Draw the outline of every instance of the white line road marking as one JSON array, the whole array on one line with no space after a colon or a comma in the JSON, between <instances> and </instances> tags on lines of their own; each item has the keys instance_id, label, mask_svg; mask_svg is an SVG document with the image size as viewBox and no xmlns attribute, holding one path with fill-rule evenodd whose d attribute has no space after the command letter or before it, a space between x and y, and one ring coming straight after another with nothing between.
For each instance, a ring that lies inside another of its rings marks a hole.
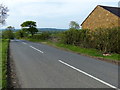
<instances>
[{"instance_id":1,"label":"white line road marking","mask_svg":"<svg viewBox=\"0 0 120 90\"><path fill-rule=\"evenodd\" d=\"M27 44L28 43L22 42L23 44Z\"/></svg>"},{"instance_id":2,"label":"white line road marking","mask_svg":"<svg viewBox=\"0 0 120 90\"><path fill-rule=\"evenodd\" d=\"M98 81L112 88L113 88L117 89L118 88L106 82L95 77L79 69L64 62L60 60L58 60L59 62L67 66L73 68L71 69L77 70L77 71L82 73Z\"/></svg>"},{"instance_id":3,"label":"white line road marking","mask_svg":"<svg viewBox=\"0 0 120 90\"><path fill-rule=\"evenodd\" d=\"M42 51L32 46L29 46L32 48L40 52L40 53L44 53Z\"/></svg>"}]
</instances>

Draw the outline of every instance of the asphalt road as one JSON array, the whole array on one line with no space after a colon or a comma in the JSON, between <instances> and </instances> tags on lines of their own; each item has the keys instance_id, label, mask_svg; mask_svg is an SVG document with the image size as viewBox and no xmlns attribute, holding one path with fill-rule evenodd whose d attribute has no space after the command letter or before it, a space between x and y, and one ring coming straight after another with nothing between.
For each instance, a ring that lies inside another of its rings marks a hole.
<instances>
[{"instance_id":1,"label":"asphalt road","mask_svg":"<svg viewBox=\"0 0 120 90\"><path fill-rule=\"evenodd\" d=\"M47 45L35 43L27 41L21 40L12 40L10 44L10 48L11 54L13 58L16 68L17 75L22 88L117 88L118 86L118 66L113 64L98 60L88 57L79 55L74 53L61 50Z\"/></svg>"}]
</instances>

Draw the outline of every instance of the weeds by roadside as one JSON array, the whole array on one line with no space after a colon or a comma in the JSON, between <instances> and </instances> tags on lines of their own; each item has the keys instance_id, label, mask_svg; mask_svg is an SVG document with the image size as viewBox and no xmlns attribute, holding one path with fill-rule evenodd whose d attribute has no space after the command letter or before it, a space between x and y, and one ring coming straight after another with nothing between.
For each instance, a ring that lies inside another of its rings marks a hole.
<instances>
[{"instance_id":1,"label":"weeds by roadside","mask_svg":"<svg viewBox=\"0 0 120 90\"><path fill-rule=\"evenodd\" d=\"M8 53L9 41L8 39L3 39L2 42L2 88L6 88L7 86L7 59L8 55L7 57Z\"/></svg>"}]
</instances>

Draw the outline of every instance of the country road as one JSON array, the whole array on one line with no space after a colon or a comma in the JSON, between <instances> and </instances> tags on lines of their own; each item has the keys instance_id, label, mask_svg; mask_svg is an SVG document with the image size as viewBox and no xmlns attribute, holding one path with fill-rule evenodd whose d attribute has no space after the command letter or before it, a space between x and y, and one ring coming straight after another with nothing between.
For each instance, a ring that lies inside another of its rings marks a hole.
<instances>
[{"instance_id":1,"label":"country road","mask_svg":"<svg viewBox=\"0 0 120 90\"><path fill-rule=\"evenodd\" d=\"M113 64L91 58L89 57L83 56L70 52L55 48L47 45L35 43L27 41L21 40L11 40L10 45L10 50L13 60L15 64L16 71L19 81L20 85L21 83L21 88L117 88L118 86L118 66Z\"/></svg>"}]
</instances>

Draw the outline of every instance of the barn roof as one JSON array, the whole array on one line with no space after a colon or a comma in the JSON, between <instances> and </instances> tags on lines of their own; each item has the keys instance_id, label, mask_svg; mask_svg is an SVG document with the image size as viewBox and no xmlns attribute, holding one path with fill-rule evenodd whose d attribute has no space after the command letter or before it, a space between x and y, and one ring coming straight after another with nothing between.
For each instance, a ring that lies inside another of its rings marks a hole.
<instances>
[{"instance_id":1,"label":"barn roof","mask_svg":"<svg viewBox=\"0 0 120 90\"><path fill-rule=\"evenodd\" d=\"M95 9L99 6L110 12L115 15L119 17L120 17L120 7L113 7L107 6L97 5L94 10L89 14L87 18L83 21L81 25L85 22L88 17L92 14L92 12L94 12Z\"/></svg>"},{"instance_id":2,"label":"barn roof","mask_svg":"<svg viewBox=\"0 0 120 90\"><path fill-rule=\"evenodd\" d=\"M101 7L105 9L119 17L120 17L120 7L116 7L104 6L98 5Z\"/></svg>"}]
</instances>

